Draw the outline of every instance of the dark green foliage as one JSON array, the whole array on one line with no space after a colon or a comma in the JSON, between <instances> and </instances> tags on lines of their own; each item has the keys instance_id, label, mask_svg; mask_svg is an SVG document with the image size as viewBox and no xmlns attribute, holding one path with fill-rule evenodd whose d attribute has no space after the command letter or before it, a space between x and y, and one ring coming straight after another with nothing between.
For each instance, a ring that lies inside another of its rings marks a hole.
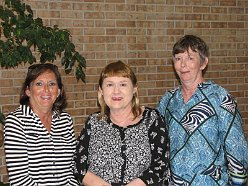
<instances>
[{"instance_id":1,"label":"dark green foliage","mask_svg":"<svg viewBox=\"0 0 248 186\"><path fill-rule=\"evenodd\" d=\"M7 183L4 183L0 182L0 186L9 186L11 184Z\"/></svg>"},{"instance_id":2,"label":"dark green foliage","mask_svg":"<svg viewBox=\"0 0 248 186\"><path fill-rule=\"evenodd\" d=\"M32 10L30 6L23 3L19 0L5 0L3 6L0 6L0 20L1 24L0 33L1 39L3 35L5 39L0 40L0 63L1 67L10 68L16 67L20 64L24 64L28 63L31 64L37 61L36 57L34 56L34 52L38 52L39 56L40 63L44 63L48 61L53 62L57 56L61 56L61 63L64 67L67 74L71 72L75 66L75 75L77 80L81 80L85 83L85 77L84 70L86 67L86 63L85 58L80 55L75 49L75 45L70 41L70 34L68 30L64 29L59 29L58 26L48 27L44 26L41 18L34 19Z\"/></svg>"},{"instance_id":3,"label":"dark green foliage","mask_svg":"<svg viewBox=\"0 0 248 186\"><path fill-rule=\"evenodd\" d=\"M4 124L5 118L5 117L1 111L0 114L0 123L3 124Z\"/></svg>"}]
</instances>

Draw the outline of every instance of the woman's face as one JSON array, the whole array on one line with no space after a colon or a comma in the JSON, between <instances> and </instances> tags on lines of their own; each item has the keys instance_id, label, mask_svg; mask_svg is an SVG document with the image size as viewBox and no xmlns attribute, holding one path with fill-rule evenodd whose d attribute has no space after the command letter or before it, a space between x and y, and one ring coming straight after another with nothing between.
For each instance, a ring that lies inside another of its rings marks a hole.
<instances>
[{"instance_id":1,"label":"woman's face","mask_svg":"<svg viewBox=\"0 0 248 186\"><path fill-rule=\"evenodd\" d=\"M31 106L34 111L34 112L47 111L51 110L56 99L58 97L60 93L60 89L59 89L55 74L53 72L48 70L43 73L39 76L32 82L31 81L30 87L27 87L26 92L25 90L27 96L29 96L29 101Z\"/></svg>"},{"instance_id":2,"label":"woman's face","mask_svg":"<svg viewBox=\"0 0 248 186\"><path fill-rule=\"evenodd\" d=\"M120 77L115 76L111 77L108 77L103 80L102 88L103 89L99 88L100 93L103 95L103 98L106 104L110 109L110 111L123 111L125 110L130 111L132 104L131 106L132 97L133 99L133 94L137 91L137 87L133 85L130 79L125 77Z\"/></svg>"},{"instance_id":3,"label":"woman's face","mask_svg":"<svg viewBox=\"0 0 248 186\"><path fill-rule=\"evenodd\" d=\"M174 59L174 66L175 70L179 77L182 84L188 84L186 85L194 84L198 84L202 82L203 80L202 72L205 68L208 62L208 61L207 57L204 63L201 63L200 58L200 56L198 52L195 52L190 49L189 50L182 53L175 54Z\"/></svg>"}]
</instances>

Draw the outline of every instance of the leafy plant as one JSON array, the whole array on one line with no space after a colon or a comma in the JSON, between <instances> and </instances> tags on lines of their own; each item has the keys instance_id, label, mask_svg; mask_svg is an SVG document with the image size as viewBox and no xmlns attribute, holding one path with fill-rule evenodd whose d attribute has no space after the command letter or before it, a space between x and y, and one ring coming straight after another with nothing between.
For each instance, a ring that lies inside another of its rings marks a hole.
<instances>
[{"instance_id":1,"label":"leafy plant","mask_svg":"<svg viewBox=\"0 0 248 186\"><path fill-rule=\"evenodd\" d=\"M0 112L0 123L4 125L4 119L5 119L4 115ZM2 147L3 141L3 133L4 132L0 131L2 134L0 136L1 136L0 141ZM9 183L4 183L0 181L0 186L9 186Z\"/></svg>"},{"instance_id":2,"label":"leafy plant","mask_svg":"<svg viewBox=\"0 0 248 186\"><path fill-rule=\"evenodd\" d=\"M1 22L0 35L1 38L0 43L0 63L1 67L10 68L14 68L20 64L27 63L31 64L37 61L35 55L36 57L38 53L40 63L44 63L48 61L53 62L59 55L61 58L61 63L64 67L67 74L71 72L74 66L76 79L85 82L85 77L84 70L86 67L86 62L84 57L79 54L75 49L75 45L70 41L70 34L68 30L64 29L59 29L57 25L50 27L44 26L41 18L33 18L33 12L30 6L23 3L19 0L5 0L3 5L0 8L0 24Z\"/></svg>"},{"instance_id":3,"label":"leafy plant","mask_svg":"<svg viewBox=\"0 0 248 186\"><path fill-rule=\"evenodd\" d=\"M7 183L4 183L0 182L0 186L9 186L11 184Z\"/></svg>"},{"instance_id":4,"label":"leafy plant","mask_svg":"<svg viewBox=\"0 0 248 186\"><path fill-rule=\"evenodd\" d=\"M84 57L79 54L75 49L75 45L71 41L71 36L68 30L64 29L59 29L57 25L52 27L44 26L41 18L33 18L33 12L30 6L23 3L19 0L4 0L2 5L0 7L0 64L2 68L12 68L16 67L20 64L25 64L27 63L32 64L37 61L41 63L54 62L58 56L61 57L61 63L65 70L66 74L70 73L75 67L75 75L77 79L85 82L85 77L84 70L86 67L86 62ZM5 117L0 110L0 123L4 124ZM9 184L0 182L0 186L8 186Z\"/></svg>"},{"instance_id":5,"label":"leafy plant","mask_svg":"<svg viewBox=\"0 0 248 186\"><path fill-rule=\"evenodd\" d=\"M0 112L0 123L3 124L4 124L5 118L5 117L1 111Z\"/></svg>"}]
</instances>

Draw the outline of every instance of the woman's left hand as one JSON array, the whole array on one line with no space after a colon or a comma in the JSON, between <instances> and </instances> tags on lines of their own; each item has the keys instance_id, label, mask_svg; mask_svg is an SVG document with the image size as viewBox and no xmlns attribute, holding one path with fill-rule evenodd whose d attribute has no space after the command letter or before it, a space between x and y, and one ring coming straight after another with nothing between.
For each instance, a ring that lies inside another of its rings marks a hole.
<instances>
[{"instance_id":1,"label":"woman's left hand","mask_svg":"<svg viewBox=\"0 0 248 186\"><path fill-rule=\"evenodd\" d=\"M137 178L133 180L126 185L127 186L146 186L146 184L139 178Z\"/></svg>"}]
</instances>

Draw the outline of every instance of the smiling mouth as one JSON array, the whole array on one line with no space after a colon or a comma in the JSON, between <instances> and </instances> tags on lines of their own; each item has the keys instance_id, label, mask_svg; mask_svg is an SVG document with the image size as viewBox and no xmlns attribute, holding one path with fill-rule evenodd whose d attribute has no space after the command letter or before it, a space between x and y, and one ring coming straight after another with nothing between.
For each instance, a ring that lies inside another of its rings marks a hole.
<instances>
[{"instance_id":1,"label":"smiling mouth","mask_svg":"<svg viewBox=\"0 0 248 186\"><path fill-rule=\"evenodd\" d=\"M119 97L112 97L112 100L117 101L119 101L123 98Z\"/></svg>"},{"instance_id":2,"label":"smiling mouth","mask_svg":"<svg viewBox=\"0 0 248 186\"><path fill-rule=\"evenodd\" d=\"M183 71L185 72L180 72L181 74L185 74L191 72L189 71Z\"/></svg>"},{"instance_id":3,"label":"smiling mouth","mask_svg":"<svg viewBox=\"0 0 248 186\"><path fill-rule=\"evenodd\" d=\"M41 96L42 99L46 100L50 100L51 98L51 96Z\"/></svg>"}]
</instances>

